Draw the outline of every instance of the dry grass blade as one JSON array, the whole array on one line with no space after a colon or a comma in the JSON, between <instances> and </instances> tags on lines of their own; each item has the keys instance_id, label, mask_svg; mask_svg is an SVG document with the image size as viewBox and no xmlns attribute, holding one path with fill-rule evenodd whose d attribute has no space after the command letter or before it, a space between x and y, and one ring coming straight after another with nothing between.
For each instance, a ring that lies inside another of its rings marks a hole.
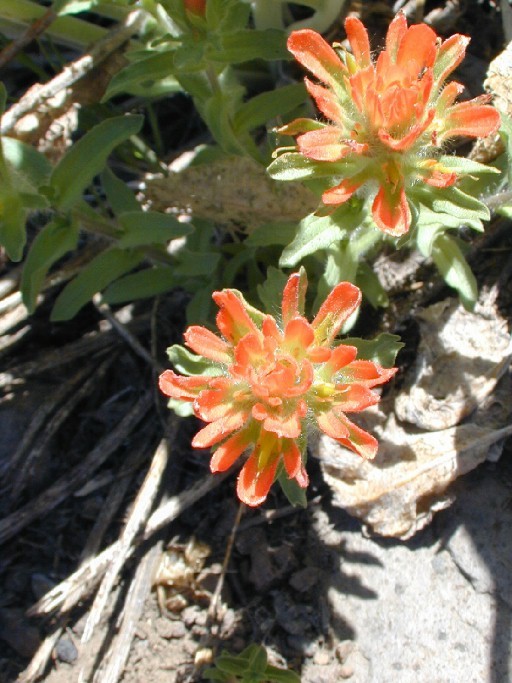
<instances>
[{"instance_id":1,"label":"dry grass blade","mask_svg":"<svg viewBox=\"0 0 512 683\"><path fill-rule=\"evenodd\" d=\"M148 393L142 396L114 430L101 440L99 444L84 458L82 462L58 480L37 497L7 517L0 521L0 544L11 538L32 521L48 513L78 488L85 483L90 476L124 440L127 436L148 411L152 404L152 396Z\"/></svg>"},{"instance_id":2,"label":"dry grass blade","mask_svg":"<svg viewBox=\"0 0 512 683\"><path fill-rule=\"evenodd\" d=\"M102 581L86 623L82 639L83 644L88 642L106 607L109 596L120 572L127 558L131 553L131 548L135 537L139 533L146 521L158 491L162 476L168 461L168 452L166 440L162 440L156 450L148 472L134 503L132 512L120 537L118 550Z\"/></svg>"},{"instance_id":3,"label":"dry grass blade","mask_svg":"<svg viewBox=\"0 0 512 683\"><path fill-rule=\"evenodd\" d=\"M111 487L109 493L99 514L91 530L86 543L81 552L81 563L85 562L96 555L101 545L102 540L110 523L118 510L127 491L132 478L131 476L138 468L149 457L146 451L133 450L129 455L119 470L114 476L114 482Z\"/></svg>"},{"instance_id":4,"label":"dry grass blade","mask_svg":"<svg viewBox=\"0 0 512 683\"><path fill-rule=\"evenodd\" d=\"M58 404L62 403L59 410L49 421L44 430L40 433L41 419L38 414L32 423L10 463L10 470L15 473L11 486L11 500L15 501L25 487L34 463L40 458L42 453L55 433L81 400L99 383L114 359L112 355L92 373L90 365L82 369L66 382L53 398L53 400L45 401L41 410L43 414L43 422L49 414L46 408L46 404L50 404L50 410L54 410ZM27 454L28 449L37 435L37 442ZM87 380L82 382L88 376Z\"/></svg>"},{"instance_id":5,"label":"dry grass blade","mask_svg":"<svg viewBox=\"0 0 512 683\"><path fill-rule=\"evenodd\" d=\"M134 352L153 368L156 372L161 373L164 368L155 362L154 358L151 355L139 342L126 326L120 322L107 304L101 300L101 295L94 295L93 302L98 311L108 320L112 327L118 334L130 347Z\"/></svg>"},{"instance_id":6,"label":"dry grass blade","mask_svg":"<svg viewBox=\"0 0 512 683\"><path fill-rule=\"evenodd\" d=\"M70 343L59 349L50 351L37 357L37 358L12 367L0 374L0 387L10 386L20 378L40 374L46 371L55 369L84 357L90 357L95 354L109 350L119 341L118 335L112 330L102 332L96 332ZM146 328L148 324L148 316L142 316L133 320L128 327L133 331Z\"/></svg>"},{"instance_id":7,"label":"dry grass blade","mask_svg":"<svg viewBox=\"0 0 512 683\"><path fill-rule=\"evenodd\" d=\"M143 608L151 590L152 578L161 559L162 543L159 542L149 549L138 565L125 602L121 627L118 635L112 644L106 658L107 664L104 670L99 672L94 678L94 683L118 683L126 665L137 625L142 615Z\"/></svg>"},{"instance_id":8,"label":"dry grass blade","mask_svg":"<svg viewBox=\"0 0 512 683\"><path fill-rule=\"evenodd\" d=\"M87 597L101 579L107 568L118 551L120 546L120 541L116 541L94 558L82 566L69 577L51 590L29 609L28 615L33 616L49 614L60 608L65 602L69 609ZM176 518L183 512L220 484L230 473L229 471L215 476L208 474L193 486L170 499L156 510L149 519L143 535L134 539L130 552L134 550L137 545L146 540Z\"/></svg>"}]
</instances>

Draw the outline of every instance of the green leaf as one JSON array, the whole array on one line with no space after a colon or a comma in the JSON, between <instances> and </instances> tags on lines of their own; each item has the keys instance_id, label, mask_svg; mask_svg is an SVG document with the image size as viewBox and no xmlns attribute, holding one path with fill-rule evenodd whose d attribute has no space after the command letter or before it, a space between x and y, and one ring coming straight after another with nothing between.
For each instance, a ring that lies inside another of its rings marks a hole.
<instances>
[{"instance_id":1,"label":"green leaf","mask_svg":"<svg viewBox=\"0 0 512 683\"><path fill-rule=\"evenodd\" d=\"M398 335L386 333L382 333L372 340L365 340L358 338L347 338L342 341L344 345L354 346L358 349L357 359L369 360L377 363L386 368L390 368L394 366L396 357L401 348L405 346L401 341Z\"/></svg>"},{"instance_id":2,"label":"green leaf","mask_svg":"<svg viewBox=\"0 0 512 683\"><path fill-rule=\"evenodd\" d=\"M185 401L177 399L170 398L167 404L167 407L172 410L179 417L183 418L192 416L194 413L193 402Z\"/></svg>"},{"instance_id":3,"label":"green leaf","mask_svg":"<svg viewBox=\"0 0 512 683\"><path fill-rule=\"evenodd\" d=\"M238 0L209 0L206 4L206 19L209 30L213 33L222 33L242 29L247 25L250 14L250 8L248 4L242 3Z\"/></svg>"},{"instance_id":4,"label":"green leaf","mask_svg":"<svg viewBox=\"0 0 512 683\"><path fill-rule=\"evenodd\" d=\"M289 244L293 239L297 231L297 223L268 223L258 226L247 238L244 243L245 246L256 247L264 247L277 245L283 247Z\"/></svg>"},{"instance_id":5,"label":"green leaf","mask_svg":"<svg viewBox=\"0 0 512 683\"><path fill-rule=\"evenodd\" d=\"M223 654L215 659L215 666L221 671L231 675L242 676L246 672L248 663L247 661L241 658L227 654Z\"/></svg>"},{"instance_id":6,"label":"green leaf","mask_svg":"<svg viewBox=\"0 0 512 683\"><path fill-rule=\"evenodd\" d=\"M353 211L350 206L346 205L327 216L318 216L312 213L300 222L297 234L291 244L284 249L279 263L280 267L293 267L306 256L328 248L335 242L342 240L350 230L355 229L361 221L361 214L360 210Z\"/></svg>"},{"instance_id":7,"label":"green leaf","mask_svg":"<svg viewBox=\"0 0 512 683\"><path fill-rule=\"evenodd\" d=\"M203 678L209 680L217 681L221 681L225 683L229 683L229 675L218 670L213 668L209 668L202 672Z\"/></svg>"},{"instance_id":8,"label":"green leaf","mask_svg":"<svg viewBox=\"0 0 512 683\"><path fill-rule=\"evenodd\" d=\"M389 306L389 298L386 291L381 284L374 270L365 262L360 262L356 278L356 283L370 303L374 308L385 307Z\"/></svg>"},{"instance_id":9,"label":"green leaf","mask_svg":"<svg viewBox=\"0 0 512 683\"><path fill-rule=\"evenodd\" d=\"M221 257L220 253L210 252L203 252L191 251L187 249L181 249L177 255L177 264L174 269L175 275L181 279L185 277L198 277L210 275L217 270Z\"/></svg>"},{"instance_id":10,"label":"green leaf","mask_svg":"<svg viewBox=\"0 0 512 683\"><path fill-rule=\"evenodd\" d=\"M432 203L432 208L436 211L450 214L461 219L461 223L467 223L475 219L489 220L490 216L489 209L479 200L463 192L457 188L453 187L443 188L442 195L440 192Z\"/></svg>"},{"instance_id":11,"label":"green leaf","mask_svg":"<svg viewBox=\"0 0 512 683\"><path fill-rule=\"evenodd\" d=\"M165 266L150 267L132 274L127 275L117 280L108 287L103 295L103 299L110 304L116 304L152 297L169 291L182 284L181 278L177 277L172 267Z\"/></svg>"},{"instance_id":12,"label":"green leaf","mask_svg":"<svg viewBox=\"0 0 512 683\"><path fill-rule=\"evenodd\" d=\"M6 105L7 99L7 91L3 82L0 82L0 117L4 113Z\"/></svg>"},{"instance_id":13,"label":"green leaf","mask_svg":"<svg viewBox=\"0 0 512 683\"><path fill-rule=\"evenodd\" d=\"M167 92L176 92L182 88L173 76L174 70L174 51L167 51L143 56L120 71L112 78L102 99L103 103L119 93L141 94L145 91L150 91L159 84L168 83L168 87L163 90Z\"/></svg>"},{"instance_id":14,"label":"green leaf","mask_svg":"<svg viewBox=\"0 0 512 683\"><path fill-rule=\"evenodd\" d=\"M16 189L21 192L24 188L35 190L40 186L48 182L51 173L52 167L50 163L44 155L39 152L31 145L26 144L16 139L6 137L2 137L2 146L4 159L17 174L16 179Z\"/></svg>"},{"instance_id":15,"label":"green leaf","mask_svg":"<svg viewBox=\"0 0 512 683\"><path fill-rule=\"evenodd\" d=\"M281 669L273 666L269 665L266 670L266 677L269 682L274 683L300 683L300 677L294 671Z\"/></svg>"},{"instance_id":16,"label":"green leaf","mask_svg":"<svg viewBox=\"0 0 512 683\"><path fill-rule=\"evenodd\" d=\"M508 158L508 182L511 187L512 185L512 118L502 113L501 116L501 127L499 132L501 138L505 145L506 150L506 154Z\"/></svg>"},{"instance_id":17,"label":"green leaf","mask_svg":"<svg viewBox=\"0 0 512 683\"><path fill-rule=\"evenodd\" d=\"M188 324L200 324L209 319L212 307L212 287L209 285L198 289L194 294L192 298L189 302L186 308L186 316Z\"/></svg>"},{"instance_id":18,"label":"green leaf","mask_svg":"<svg viewBox=\"0 0 512 683\"><path fill-rule=\"evenodd\" d=\"M298 507L307 508L307 501L306 490L300 487L295 479L290 479L284 469L280 473L277 478L283 492L291 505Z\"/></svg>"},{"instance_id":19,"label":"green leaf","mask_svg":"<svg viewBox=\"0 0 512 683\"><path fill-rule=\"evenodd\" d=\"M331 163L320 162L314 161L298 153L290 152L281 155L270 164L267 169L268 174L275 180L286 181L294 181L308 179L308 178L329 177L336 174L336 170Z\"/></svg>"},{"instance_id":20,"label":"green leaf","mask_svg":"<svg viewBox=\"0 0 512 683\"><path fill-rule=\"evenodd\" d=\"M87 133L76 143L69 150L59 162L51 174L50 183L56 194L56 203L58 208L62 210L68 209L77 201L96 175L101 172L112 150L117 146L139 131L143 122L143 116L119 116L102 121Z\"/></svg>"},{"instance_id":21,"label":"green leaf","mask_svg":"<svg viewBox=\"0 0 512 683\"><path fill-rule=\"evenodd\" d=\"M476 280L455 239L445 234L441 234L437 238L433 246L432 253L432 258L447 284L457 290L460 298L465 308L469 310L473 309L478 296L478 292Z\"/></svg>"},{"instance_id":22,"label":"green leaf","mask_svg":"<svg viewBox=\"0 0 512 683\"><path fill-rule=\"evenodd\" d=\"M250 660L249 664L250 670L253 674L259 675L264 674L267 667L267 661L268 663L267 654L265 648L261 646L256 646L250 656Z\"/></svg>"},{"instance_id":23,"label":"green leaf","mask_svg":"<svg viewBox=\"0 0 512 683\"><path fill-rule=\"evenodd\" d=\"M50 267L67 253L75 248L78 240L79 230L77 224L71 224L66 220L56 218L42 229L34 239L24 265L21 283L21 290L24 303L30 313L35 309L37 297L40 291Z\"/></svg>"},{"instance_id":24,"label":"green leaf","mask_svg":"<svg viewBox=\"0 0 512 683\"><path fill-rule=\"evenodd\" d=\"M119 222L125 231L118 241L118 246L123 249L154 244L162 244L176 238L183 237L193 232L193 226L189 223L185 223L178 221L173 215L156 212L152 212L131 211L119 215Z\"/></svg>"},{"instance_id":25,"label":"green leaf","mask_svg":"<svg viewBox=\"0 0 512 683\"><path fill-rule=\"evenodd\" d=\"M240 107L234 118L234 128L237 130L251 130L270 121L278 116L285 114L294 109L305 101L307 94L303 84L291 84L272 91L262 93L252 98Z\"/></svg>"},{"instance_id":26,"label":"green leaf","mask_svg":"<svg viewBox=\"0 0 512 683\"><path fill-rule=\"evenodd\" d=\"M291 60L290 55L286 47L286 32L276 29L259 30L251 29L242 29L232 33L224 34L220 40L220 46L218 50L212 49L207 52L208 59L221 64L235 64L259 59L271 61L278 60Z\"/></svg>"},{"instance_id":27,"label":"green leaf","mask_svg":"<svg viewBox=\"0 0 512 683\"><path fill-rule=\"evenodd\" d=\"M284 288L289 277L280 270L270 265L267 271L267 278L264 283L257 286L257 292L265 310L275 316L279 315Z\"/></svg>"},{"instance_id":28,"label":"green leaf","mask_svg":"<svg viewBox=\"0 0 512 683\"><path fill-rule=\"evenodd\" d=\"M115 248L111 248L98 255L80 272L78 276L67 285L56 300L51 316L52 321L63 321L71 319L96 293L100 292L120 276L131 270L141 262L145 256L144 251L127 251Z\"/></svg>"},{"instance_id":29,"label":"green leaf","mask_svg":"<svg viewBox=\"0 0 512 683\"><path fill-rule=\"evenodd\" d=\"M215 362L193 353L181 345L173 345L166 350L170 361L177 372L187 376L204 375L214 377L221 375L223 371L222 366Z\"/></svg>"},{"instance_id":30,"label":"green leaf","mask_svg":"<svg viewBox=\"0 0 512 683\"><path fill-rule=\"evenodd\" d=\"M0 244L3 245L9 257L12 261L20 261L23 255L23 251L26 241L26 233L25 229L26 217L26 212L24 208L20 196L14 193L10 193L3 196L0 195Z\"/></svg>"},{"instance_id":31,"label":"green leaf","mask_svg":"<svg viewBox=\"0 0 512 683\"><path fill-rule=\"evenodd\" d=\"M130 188L106 166L101 175L101 182L110 206L114 214L118 216L125 212L143 211Z\"/></svg>"},{"instance_id":32,"label":"green leaf","mask_svg":"<svg viewBox=\"0 0 512 683\"><path fill-rule=\"evenodd\" d=\"M472 174L478 175L483 173L488 174L498 174L500 173L499 169L468 159L470 158L447 155L439 157L438 161L441 165L450 170L454 171L458 174L463 174L467 175Z\"/></svg>"}]
</instances>

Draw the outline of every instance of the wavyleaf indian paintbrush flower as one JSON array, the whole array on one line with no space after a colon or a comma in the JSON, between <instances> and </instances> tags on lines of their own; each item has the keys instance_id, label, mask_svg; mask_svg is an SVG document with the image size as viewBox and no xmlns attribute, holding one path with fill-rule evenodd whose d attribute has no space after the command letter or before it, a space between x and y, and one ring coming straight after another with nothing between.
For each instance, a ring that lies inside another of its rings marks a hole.
<instances>
[{"instance_id":1,"label":"wavyleaf indian paintbrush flower","mask_svg":"<svg viewBox=\"0 0 512 683\"><path fill-rule=\"evenodd\" d=\"M442 42L428 25L420 24L408 27L405 15L399 12L390 24L385 46L376 59L372 59L368 34L360 19L347 17L345 28L352 52L335 50L315 31L307 29L292 32L288 40L288 48L300 64L315 76L318 82L305 78L307 89L327 123L299 118L278 130L282 134L296 136L297 152L321 165L330 164L335 185L324 192L322 198L325 205L334 207L344 203L361 188L373 198L371 210L376 226L390 235L399 236L407 232L411 224L411 204L414 200L412 189L416 183L425 183L435 188L449 187L457 181L457 174L438 159L445 143L457 136L482 137L497 131L501 122L498 112L488 104L490 98L484 95L469 101L455 103L464 88L456 81L445 85L446 80L463 59L470 38L456 34Z\"/></svg>"},{"instance_id":2,"label":"wavyleaf indian paintbrush flower","mask_svg":"<svg viewBox=\"0 0 512 683\"><path fill-rule=\"evenodd\" d=\"M335 343L335 337L344 323L360 305L361 293L357 287L347 282L340 283L329 294L311 323L303 315L307 279L303 271L290 276L283 292L280 321L251 307L237 290L227 289L212 294L219 309L216 320L221 337L201 326L190 326L184 334L186 345L195 353L211 362L217 375L181 376L168 369L160 377L159 385L164 394L174 399L192 402L195 415L208 424L197 433L192 442L195 448L215 448L210 465L212 472L226 471L246 450L250 453L238 477L237 492L241 501L252 507L264 501L282 463L288 477L304 489L308 484L308 476L304 467L302 447L307 426L316 424L322 431L365 458L373 458L378 447L375 438L353 423L346 414L363 410L379 401L379 396L371 389L388 381L397 371L367 360L357 360L357 349L353 346Z\"/></svg>"}]
</instances>

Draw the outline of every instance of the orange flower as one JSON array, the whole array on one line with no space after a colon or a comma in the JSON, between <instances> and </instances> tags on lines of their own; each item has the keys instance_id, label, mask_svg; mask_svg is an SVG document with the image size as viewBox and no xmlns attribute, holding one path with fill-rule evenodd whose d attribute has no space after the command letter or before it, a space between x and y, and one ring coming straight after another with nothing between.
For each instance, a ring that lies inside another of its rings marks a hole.
<instances>
[{"instance_id":1,"label":"orange flower","mask_svg":"<svg viewBox=\"0 0 512 683\"><path fill-rule=\"evenodd\" d=\"M306 87L329 124L299 119L280 129L280 133L296 136L297 150L304 156L321 164L331 164L338 183L323 193L323 204L334 206L344 203L365 183L375 193L372 206L373 220L382 231L395 236L406 234L411 224L412 188L419 180L437 188L447 187L456 183L457 175L437 161L442 145L455 136L483 137L497 131L500 124L499 114L488 102L488 95L457 104L455 100L464 88L455 81L445 86L445 80L463 59L469 38L455 34L443 43L426 23L407 27L406 17L400 12L390 24L384 49L373 62L367 30L357 18L349 17L344 24L352 53L344 52L341 57L314 31L306 29L292 32L288 40L288 48L297 60L317 78L321 84L305 79Z\"/></svg>"},{"instance_id":2,"label":"orange flower","mask_svg":"<svg viewBox=\"0 0 512 683\"><path fill-rule=\"evenodd\" d=\"M334 346L334 340L342 325L360 305L361 293L357 287L347 282L340 283L332 290L311 323L302 316L307 282L304 272L290 276L283 293L280 325L272 315L266 315L248 305L238 291L226 289L212 295L220 309L216 321L221 337L200 326L190 326L185 333L185 342L191 350L212 362L217 376L179 376L169 369L160 376L160 390L171 398L193 402L194 414L208 424L197 433L192 442L197 449L216 446L210 465L212 472L226 471L245 451L251 451L238 477L237 492L241 501L251 506L259 505L265 500L281 463L288 477L304 489L308 484L308 476L304 467L302 450L307 425L314 423L327 434L365 458L373 458L377 449L377 440L347 419L346 413L357 412L378 402L379 396L370 389L389 380L397 369L386 369L374 362L356 359L356 347L341 344Z\"/></svg>"}]
</instances>

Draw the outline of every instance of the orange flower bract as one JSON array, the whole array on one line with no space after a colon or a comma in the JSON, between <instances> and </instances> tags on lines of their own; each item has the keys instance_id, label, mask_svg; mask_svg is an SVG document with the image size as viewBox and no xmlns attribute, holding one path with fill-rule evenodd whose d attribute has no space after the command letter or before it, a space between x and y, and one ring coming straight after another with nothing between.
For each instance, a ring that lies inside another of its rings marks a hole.
<instances>
[{"instance_id":1,"label":"orange flower bract","mask_svg":"<svg viewBox=\"0 0 512 683\"><path fill-rule=\"evenodd\" d=\"M303 272L289 277L283 293L280 321L249 306L238 291L228 289L212 294L219 309L216 321L221 337L201 326L190 326L185 333L185 343L193 352L212 362L217 376L181 376L168 369L160 377L159 385L164 394L175 399L192 402L195 415L208 424L197 433L192 442L195 448L215 447L210 464L212 472L226 471L246 450L249 455L238 477L237 492L241 501L253 507L264 501L282 463L287 476L304 489L308 484L308 476L304 467L302 449L307 426L316 424L322 431L365 458L373 458L377 449L376 439L349 420L345 413L358 412L378 402L379 396L371 389L389 380L395 374L396 368L387 369L372 361L356 359L357 351L353 346L334 343L335 337L344 323L360 305L361 293L357 287L347 282L340 283L330 293L311 323L302 315L307 282Z\"/></svg>"},{"instance_id":2,"label":"orange flower bract","mask_svg":"<svg viewBox=\"0 0 512 683\"><path fill-rule=\"evenodd\" d=\"M324 164L333 164L333 177L338 176L338 183L323 193L323 204L333 207L344 203L363 185L373 194L372 215L378 228L395 237L407 232L411 226L410 189L420 181L437 188L447 187L456 183L457 175L436 161L445 142L456 136L483 137L497 131L501 122L498 112L488 104L489 98L484 96L460 103L454 102L464 88L455 81L445 86L446 79L463 59L469 38L457 34L442 42L426 23L407 27L406 17L400 12L390 24L384 49L373 61L367 31L357 18L349 17L344 24L352 53L345 52L343 59L317 32L307 29L292 32L288 40L288 48L300 64L315 76L319 83L305 79L307 89L327 123L299 119L280 129L280 133L296 136L297 150L305 157ZM345 172L340 161L346 162Z\"/></svg>"}]
</instances>

